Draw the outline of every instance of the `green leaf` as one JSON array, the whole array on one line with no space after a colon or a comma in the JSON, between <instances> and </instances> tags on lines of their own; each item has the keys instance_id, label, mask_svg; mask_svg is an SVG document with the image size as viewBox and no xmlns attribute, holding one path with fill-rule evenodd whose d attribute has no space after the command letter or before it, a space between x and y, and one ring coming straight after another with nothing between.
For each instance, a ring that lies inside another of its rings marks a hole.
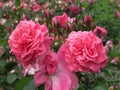
<instances>
[{"instance_id":1,"label":"green leaf","mask_svg":"<svg viewBox=\"0 0 120 90\"><path fill-rule=\"evenodd\" d=\"M38 87L36 87L34 80L32 80L28 82L23 89L24 90L44 90L44 84L43 84Z\"/></svg>"},{"instance_id":2,"label":"green leaf","mask_svg":"<svg viewBox=\"0 0 120 90\"><path fill-rule=\"evenodd\" d=\"M39 86L38 89L39 90L45 90L44 86L45 88L45 84L43 84Z\"/></svg>"},{"instance_id":3,"label":"green leaf","mask_svg":"<svg viewBox=\"0 0 120 90\"><path fill-rule=\"evenodd\" d=\"M92 90L109 90L104 86L97 86Z\"/></svg>"},{"instance_id":4,"label":"green leaf","mask_svg":"<svg viewBox=\"0 0 120 90\"><path fill-rule=\"evenodd\" d=\"M24 90L38 90L36 86L35 85L34 80L32 80L28 82L23 89Z\"/></svg>"},{"instance_id":5,"label":"green leaf","mask_svg":"<svg viewBox=\"0 0 120 90\"><path fill-rule=\"evenodd\" d=\"M23 89L26 85L28 83L34 78L31 77L24 77L24 78L17 82L15 86L14 90L23 90Z\"/></svg>"},{"instance_id":6,"label":"green leaf","mask_svg":"<svg viewBox=\"0 0 120 90\"><path fill-rule=\"evenodd\" d=\"M12 19L8 19L5 24L5 28L6 27L12 26L10 25L14 22L13 21Z\"/></svg>"},{"instance_id":7,"label":"green leaf","mask_svg":"<svg viewBox=\"0 0 120 90\"><path fill-rule=\"evenodd\" d=\"M6 64L5 60L1 59L0 60L0 74L3 74L4 72L4 68Z\"/></svg>"},{"instance_id":8,"label":"green leaf","mask_svg":"<svg viewBox=\"0 0 120 90\"><path fill-rule=\"evenodd\" d=\"M17 8L20 4L20 0L15 0L15 4Z\"/></svg>"},{"instance_id":9,"label":"green leaf","mask_svg":"<svg viewBox=\"0 0 120 90\"><path fill-rule=\"evenodd\" d=\"M95 90L108 90L108 88L105 84L105 81L103 80L99 81L101 80L97 81L97 85L92 89Z\"/></svg>"},{"instance_id":10,"label":"green leaf","mask_svg":"<svg viewBox=\"0 0 120 90\"><path fill-rule=\"evenodd\" d=\"M14 74L11 74L7 76L6 81L8 84L12 84L17 78L18 77Z\"/></svg>"},{"instance_id":11,"label":"green leaf","mask_svg":"<svg viewBox=\"0 0 120 90\"><path fill-rule=\"evenodd\" d=\"M0 8L0 18L2 18L3 12L4 12L2 8Z\"/></svg>"}]
</instances>

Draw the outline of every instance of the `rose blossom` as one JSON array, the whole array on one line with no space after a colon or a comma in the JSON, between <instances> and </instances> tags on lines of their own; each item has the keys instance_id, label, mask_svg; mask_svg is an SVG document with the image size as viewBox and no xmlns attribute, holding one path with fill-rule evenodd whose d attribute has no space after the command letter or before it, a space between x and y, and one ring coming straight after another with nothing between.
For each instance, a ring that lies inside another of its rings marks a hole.
<instances>
[{"instance_id":1,"label":"rose blossom","mask_svg":"<svg viewBox=\"0 0 120 90\"><path fill-rule=\"evenodd\" d=\"M107 34L107 30L106 29L99 26L95 26L97 27L93 30L93 33L101 38L104 38Z\"/></svg>"},{"instance_id":2,"label":"rose blossom","mask_svg":"<svg viewBox=\"0 0 120 90\"><path fill-rule=\"evenodd\" d=\"M25 9L27 9L28 5L27 3L23 2L21 2L20 7L20 8Z\"/></svg>"},{"instance_id":3,"label":"rose blossom","mask_svg":"<svg viewBox=\"0 0 120 90\"><path fill-rule=\"evenodd\" d=\"M26 69L30 66L28 65L32 65L34 64L35 66L32 67L36 67L36 60L38 56L42 56L47 52L50 47L51 42L52 44L52 39L47 35L48 31L48 30L45 24L43 25L41 25L32 21L20 21L20 22L12 33L9 38L9 41L8 42L11 49L11 52L16 56L17 60L21 63L25 70L26 73L27 70Z\"/></svg>"},{"instance_id":4,"label":"rose blossom","mask_svg":"<svg viewBox=\"0 0 120 90\"><path fill-rule=\"evenodd\" d=\"M36 86L38 86L44 83L45 83L45 90L72 90L76 88L78 81L78 79L76 75L65 67L64 65L65 64L60 61L62 57L58 57L58 55L52 52L48 52L42 59L40 58L39 62L40 60L39 65L40 71L35 74L34 77L35 82Z\"/></svg>"},{"instance_id":5,"label":"rose blossom","mask_svg":"<svg viewBox=\"0 0 120 90\"><path fill-rule=\"evenodd\" d=\"M82 31L76 32L74 31L70 33L64 45L60 48L58 52L63 54L63 58L66 62L67 63L66 66L68 65L69 69L72 71L73 71L80 72L78 71L87 72L100 72L100 69L104 67L107 64L105 63L109 60L107 60L106 51L102 43L101 39L100 39L91 32L84 31L83 33Z\"/></svg>"},{"instance_id":6,"label":"rose blossom","mask_svg":"<svg viewBox=\"0 0 120 90\"><path fill-rule=\"evenodd\" d=\"M65 13L64 12L62 16L56 16L52 18L52 24L56 26L58 23L62 26L60 27L65 27L67 22L70 22L71 23L75 21L77 19L75 18L71 18Z\"/></svg>"},{"instance_id":7,"label":"rose blossom","mask_svg":"<svg viewBox=\"0 0 120 90\"><path fill-rule=\"evenodd\" d=\"M35 12L39 11L39 5L37 4L36 3L33 7L33 11Z\"/></svg>"}]
</instances>

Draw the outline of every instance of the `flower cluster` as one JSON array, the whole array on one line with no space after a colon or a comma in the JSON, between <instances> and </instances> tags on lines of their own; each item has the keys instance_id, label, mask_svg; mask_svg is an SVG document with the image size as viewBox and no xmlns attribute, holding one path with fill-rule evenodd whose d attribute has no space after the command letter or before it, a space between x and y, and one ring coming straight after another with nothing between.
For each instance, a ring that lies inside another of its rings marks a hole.
<instances>
[{"instance_id":1,"label":"flower cluster","mask_svg":"<svg viewBox=\"0 0 120 90\"><path fill-rule=\"evenodd\" d=\"M55 36L54 34L51 38L51 36L48 29L46 24L41 25L38 23L36 23L31 20L32 21L28 20L23 21L20 21L20 22L10 36L8 42L11 49L11 51L16 57L18 61L22 66L24 70L24 72L23 70L24 75L34 75L34 78L36 86L40 86L41 84L45 84L45 90L72 90L77 88L78 84L78 78L76 74L76 72L100 72L100 69L104 67L106 64L108 60L107 61L106 51L102 43L102 40L95 35L92 31L81 31L75 32L77 31L72 31L68 36L64 42L66 44L61 45L61 47L59 48L57 53L55 53L53 48L51 48L53 44L53 36ZM62 16L57 16L53 17L52 21L54 21L51 23L55 24L58 22L60 23L61 27L64 27L68 22L72 23L74 20L74 18L70 18L65 12Z\"/></svg>"}]
</instances>

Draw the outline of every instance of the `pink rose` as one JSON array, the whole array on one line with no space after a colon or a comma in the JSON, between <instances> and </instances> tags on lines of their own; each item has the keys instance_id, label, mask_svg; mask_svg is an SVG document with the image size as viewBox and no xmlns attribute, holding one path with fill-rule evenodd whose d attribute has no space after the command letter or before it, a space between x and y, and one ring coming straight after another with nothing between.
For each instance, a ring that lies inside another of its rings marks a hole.
<instances>
[{"instance_id":1,"label":"pink rose","mask_svg":"<svg viewBox=\"0 0 120 90\"><path fill-rule=\"evenodd\" d=\"M107 30L106 29L99 26L95 26L97 27L93 30L93 33L101 38L104 38L107 34Z\"/></svg>"},{"instance_id":2,"label":"pink rose","mask_svg":"<svg viewBox=\"0 0 120 90\"><path fill-rule=\"evenodd\" d=\"M73 71L80 72L78 71L87 72L100 72L100 69L104 67L106 64L108 60L107 61L106 51L102 43L101 39L100 39L91 32L83 31L85 32L80 31L78 32L74 32L74 31L70 33L69 36L66 41L64 45L59 49L58 53L62 53L63 54L62 59L66 61L66 67L68 64L69 69L72 71Z\"/></svg>"},{"instance_id":3,"label":"pink rose","mask_svg":"<svg viewBox=\"0 0 120 90\"><path fill-rule=\"evenodd\" d=\"M62 16L56 16L52 18L52 23L55 27L58 23L62 26L60 27L65 27L67 22L70 22L71 23L75 21L76 19L75 18L71 18L65 13L64 12Z\"/></svg>"},{"instance_id":4,"label":"pink rose","mask_svg":"<svg viewBox=\"0 0 120 90\"><path fill-rule=\"evenodd\" d=\"M21 2L20 7L22 9L27 9L28 8L28 4L24 2Z\"/></svg>"},{"instance_id":5,"label":"pink rose","mask_svg":"<svg viewBox=\"0 0 120 90\"><path fill-rule=\"evenodd\" d=\"M33 11L36 12L40 10L38 9L40 9L38 4L35 4L33 7Z\"/></svg>"},{"instance_id":6,"label":"pink rose","mask_svg":"<svg viewBox=\"0 0 120 90\"><path fill-rule=\"evenodd\" d=\"M9 41L8 42L11 49L11 52L15 55L17 59L22 65L25 69L26 72L26 68L27 69L29 65L36 64L36 60L38 56L43 56L48 50L49 49L52 42L52 39L47 35L48 31L48 30L45 24L43 25L41 25L32 21L20 21L20 22L12 33L9 38Z\"/></svg>"},{"instance_id":7,"label":"pink rose","mask_svg":"<svg viewBox=\"0 0 120 90\"><path fill-rule=\"evenodd\" d=\"M75 74L66 68L64 67L64 63L63 65L59 58L61 58L60 56L58 59L58 55L52 52L50 52L46 54L42 59L40 58L39 62L40 60L39 65L40 71L35 74L34 77L35 82L36 86L38 86L44 83L45 83L45 90L71 90L75 89L78 83L78 79Z\"/></svg>"}]
</instances>

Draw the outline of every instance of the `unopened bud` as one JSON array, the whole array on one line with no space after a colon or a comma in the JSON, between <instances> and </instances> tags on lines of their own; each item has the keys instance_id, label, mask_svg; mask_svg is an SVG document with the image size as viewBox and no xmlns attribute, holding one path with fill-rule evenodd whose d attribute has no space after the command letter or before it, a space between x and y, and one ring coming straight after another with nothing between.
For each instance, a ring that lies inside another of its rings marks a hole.
<instances>
[{"instance_id":1,"label":"unopened bud","mask_svg":"<svg viewBox=\"0 0 120 90\"><path fill-rule=\"evenodd\" d=\"M116 10L115 12L115 16L118 18L120 18L120 13Z\"/></svg>"},{"instance_id":2,"label":"unopened bud","mask_svg":"<svg viewBox=\"0 0 120 90\"><path fill-rule=\"evenodd\" d=\"M84 23L86 24L90 24L92 20L92 17L90 15L86 14L84 18Z\"/></svg>"},{"instance_id":3,"label":"unopened bud","mask_svg":"<svg viewBox=\"0 0 120 90\"><path fill-rule=\"evenodd\" d=\"M45 8L44 13L45 18L49 18L49 15L50 13L48 9L46 9Z\"/></svg>"},{"instance_id":4,"label":"unopened bud","mask_svg":"<svg viewBox=\"0 0 120 90\"><path fill-rule=\"evenodd\" d=\"M65 29L71 31L72 31L74 27L73 27L72 23L67 22L65 26Z\"/></svg>"},{"instance_id":5,"label":"unopened bud","mask_svg":"<svg viewBox=\"0 0 120 90\"><path fill-rule=\"evenodd\" d=\"M113 64L117 64L119 60L119 59L120 58L116 57L110 62Z\"/></svg>"},{"instance_id":6,"label":"unopened bud","mask_svg":"<svg viewBox=\"0 0 120 90\"><path fill-rule=\"evenodd\" d=\"M114 46L112 40L108 40L106 43L105 47L106 51L113 50Z\"/></svg>"}]
</instances>

